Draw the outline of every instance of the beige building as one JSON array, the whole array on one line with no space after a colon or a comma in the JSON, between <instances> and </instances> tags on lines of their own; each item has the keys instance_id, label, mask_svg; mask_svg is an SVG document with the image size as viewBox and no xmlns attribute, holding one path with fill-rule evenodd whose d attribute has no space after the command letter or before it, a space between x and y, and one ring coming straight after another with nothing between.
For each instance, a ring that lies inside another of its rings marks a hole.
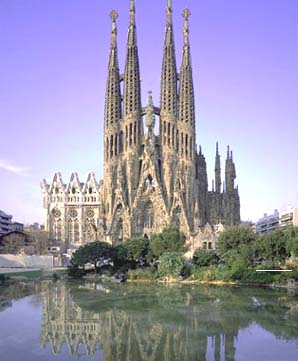
<instances>
[{"instance_id":1,"label":"beige building","mask_svg":"<svg viewBox=\"0 0 298 361\"><path fill-rule=\"evenodd\" d=\"M290 225L294 226L298 226L298 208L289 208L285 210L280 212L279 215L279 227L284 227Z\"/></svg>"},{"instance_id":2,"label":"beige building","mask_svg":"<svg viewBox=\"0 0 298 361\"><path fill-rule=\"evenodd\" d=\"M68 182L64 183L60 173L56 173L51 184L42 181L43 201L46 215L45 226L52 238L65 240L69 246L78 246L95 239L104 240L115 244L131 237L148 236L161 231L170 224L176 225L186 234L189 240L198 237L203 227L209 224L211 228L217 224L231 225L240 223L240 203L238 189L235 185L236 172L232 153L228 147L225 169L225 186L221 181L221 166L218 145L216 146L215 167L215 180L212 191L208 191L207 168L201 145L197 151L194 90L189 33L189 9L184 10L182 61L179 74L176 65L171 0L167 0L166 23L161 80L161 93L159 107L154 104L152 92L148 93L147 105L142 107L141 96L141 89L134 0L130 0L130 11L128 32L126 61L123 76L119 69L117 39L116 11L111 12L112 27L106 91L104 119L104 181L97 182L92 172L83 184L74 172ZM158 120L158 135L153 131Z\"/></svg>"}]
</instances>

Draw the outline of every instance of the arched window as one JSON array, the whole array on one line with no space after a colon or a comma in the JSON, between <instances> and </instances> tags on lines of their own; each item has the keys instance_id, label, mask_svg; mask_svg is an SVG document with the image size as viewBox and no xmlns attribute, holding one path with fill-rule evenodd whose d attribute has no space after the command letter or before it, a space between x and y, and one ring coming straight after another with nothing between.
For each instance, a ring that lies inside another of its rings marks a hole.
<instances>
[{"instance_id":1,"label":"arched window","mask_svg":"<svg viewBox=\"0 0 298 361\"><path fill-rule=\"evenodd\" d=\"M153 206L151 201L150 201L146 203L144 209L144 228L152 228L154 224L154 211Z\"/></svg>"},{"instance_id":2,"label":"arched window","mask_svg":"<svg viewBox=\"0 0 298 361\"><path fill-rule=\"evenodd\" d=\"M122 242L123 240L123 222L122 218L119 218L117 225L116 231L116 235L117 241Z\"/></svg>"},{"instance_id":3,"label":"arched window","mask_svg":"<svg viewBox=\"0 0 298 361\"><path fill-rule=\"evenodd\" d=\"M173 217L172 221L173 225L177 226L179 229L180 225L180 219L181 213L181 209L179 206L175 208L173 212Z\"/></svg>"}]
</instances>

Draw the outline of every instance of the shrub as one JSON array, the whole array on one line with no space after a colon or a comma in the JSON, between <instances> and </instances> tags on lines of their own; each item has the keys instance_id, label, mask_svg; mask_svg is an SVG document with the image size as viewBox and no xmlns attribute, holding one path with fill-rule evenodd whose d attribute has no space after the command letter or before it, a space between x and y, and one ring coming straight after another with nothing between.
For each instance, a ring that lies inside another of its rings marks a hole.
<instances>
[{"instance_id":1,"label":"shrub","mask_svg":"<svg viewBox=\"0 0 298 361\"><path fill-rule=\"evenodd\" d=\"M144 269L129 270L128 273L128 279L131 280L145 280L152 281L156 280L158 275L155 269L151 268L142 268Z\"/></svg>"},{"instance_id":2,"label":"shrub","mask_svg":"<svg viewBox=\"0 0 298 361\"><path fill-rule=\"evenodd\" d=\"M160 256L159 261L158 268L158 272L159 276L164 277L172 277L177 278L185 274L185 270L187 267L186 262L184 258L180 253L174 252L166 252Z\"/></svg>"},{"instance_id":3,"label":"shrub","mask_svg":"<svg viewBox=\"0 0 298 361\"><path fill-rule=\"evenodd\" d=\"M254 242L256 238L256 236L252 229L248 227L239 225L241 226L234 226L229 228L222 233L219 237L218 242L218 246L221 252L223 253L230 250L235 249L241 244L250 244Z\"/></svg>"},{"instance_id":4,"label":"shrub","mask_svg":"<svg viewBox=\"0 0 298 361\"><path fill-rule=\"evenodd\" d=\"M208 250L201 249L197 249L194 254L193 257L193 262L196 266L201 267L205 267L213 264L217 264L219 261L220 260L219 257L216 252Z\"/></svg>"},{"instance_id":5,"label":"shrub","mask_svg":"<svg viewBox=\"0 0 298 361\"><path fill-rule=\"evenodd\" d=\"M69 277L76 278L81 278L87 273L84 269L79 267L75 265L70 265L67 270L68 274Z\"/></svg>"},{"instance_id":6,"label":"shrub","mask_svg":"<svg viewBox=\"0 0 298 361\"><path fill-rule=\"evenodd\" d=\"M149 243L148 239L142 238L133 238L135 239L130 239L126 241L123 243L123 247L125 248L127 253L126 258L127 256L128 260L134 261L137 263L143 264L146 257L148 253L149 247Z\"/></svg>"},{"instance_id":7,"label":"shrub","mask_svg":"<svg viewBox=\"0 0 298 361\"><path fill-rule=\"evenodd\" d=\"M187 251L187 248L185 244L186 238L184 234L174 227L169 227L164 229L162 233L153 235L152 236L149 243L149 254L151 258L159 258L163 254L167 252L179 252L183 253Z\"/></svg>"}]
</instances>

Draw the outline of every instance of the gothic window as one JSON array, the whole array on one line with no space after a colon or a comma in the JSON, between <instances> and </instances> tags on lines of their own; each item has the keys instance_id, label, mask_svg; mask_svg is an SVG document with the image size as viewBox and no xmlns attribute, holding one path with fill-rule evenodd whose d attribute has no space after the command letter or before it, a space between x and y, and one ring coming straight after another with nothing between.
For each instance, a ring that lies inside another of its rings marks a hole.
<instances>
[{"instance_id":1,"label":"gothic window","mask_svg":"<svg viewBox=\"0 0 298 361\"><path fill-rule=\"evenodd\" d=\"M72 194L75 194L76 192L76 191L75 187L72 187Z\"/></svg>"},{"instance_id":2,"label":"gothic window","mask_svg":"<svg viewBox=\"0 0 298 361\"><path fill-rule=\"evenodd\" d=\"M59 190L57 186L55 189L55 193L58 194L59 192Z\"/></svg>"},{"instance_id":3,"label":"gothic window","mask_svg":"<svg viewBox=\"0 0 298 361\"><path fill-rule=\"evenodd\" d=\"M170 139L171 141L170 136L170 123L168 123L167 138L168 136L168 146L170 146Z\"/></svg>"},{"instance_id":4,"label":"gothic window","mask_svg":"<svg viewBox=\"0 0 298 361\"><path fill-rule=\"evenodd\" d=\"M184 153L184 135L185 134L181 133L181 154L183 157Z\"/></svg>"},{"instance_id":5,"label":"gothic window","mask_svg":"<svg viewBox=\"0 0 298 361\"><path fill-rule=\"evenodd\" d=\"M74 222L74 227L73 231L74 235L73 238L75 243L79 242L79 223L77 219Z\"/></svg>"},{"instance_id":6,"label":"gothic window","mask_svg":"<svg viewBox=\"0 0 298 361\"><path fill-rule=\"evenodd\" d=\"M173 212L173 224L179 228L180 226L180 219L181 213L181 209L179 206L175 208Z\"/></svg>"},{"instance_id":7,"label":"gothic window","mask_svg":"<svg viewBox=\"0 0 298 361\"><path fill-rule=\"evenodd\" d=\"M186 157L188 157L188 134L186 134L185 137L185 145Z\"/></svg>"},{"instance_id":8,"label":"gothic window","mask_svg":"<svg viewBox=\"0 0 298 361\"><path fill-rule=\"evenodd\" d=\"M152 228L154 224L154 211L153 207L152 202L149 201L149 202L145 204L144 211L144 228Z\"/></svg>"},{"instance_id":9,"label":"gothic window","mask_svg":"<svg viewBox=\"0 0 298 361\"><path fill-rule=\"evenodd\" d=\"M89 209L86 214L87 214L87 217L90 218L94 217L94 211L91 209Z\"/></svg>"},{"instance_id":10,"label":"gothic window","mask_svg":"<svg viewBox=\"0 0 298 361\"><path fill-rule=\"evenodd\" d=\"M192 137L190 137L190 156L192 157L193 150Z\"/></svg>"},{"instance_id":11,"label":"gothic window","mask_svg":"<svg viewBox=\"0 0 298 361\"><path fill-rule=\"evenodd\" d=\"M106 157L108 160L109 156L109 140L107 137L106 142Z\"/></svg>"},{"instance_id":12,"label":"gothic window","mask_svg":"<svg viewBox=\"0 0 298 361\"><path fill-rule=\"evenodd\" d=\"M121 213L122 209L122 204L119 203L116 208L116 211L119 215Z\"/></svg>"},{"instance_id":13,"label":"gothic window","mask_svg":"<svg viewBox=\"0 0 298 361\"><path fill-rule=\"evenodd\" d=\"M115 156L117 156L117 148L118 138L116 133L115 137L115 141L114 152Z\"/></svg>"},{"instance_id":14,"label":"gothic window","mask_svg":"<svg viewBox=\"0 0 298 361\"><path fill-rule=\"evenodd\" d=\"M113 156L113 148L114 144L113 139L113 135L111 135L110 140L110 158L114 157Z\"/></svg>"},{"instance_id":15,"label":"gothic window","mask_svg":"<svg viewBox=\"0 0 298 361\"><path fill-rule=\"evenodd\" d=\"M119 143L119 153L122 153L123 151L123 131L120 132Z\"/></svg>"},{"instance_id":16,"label":"gothic window","mask_svg":"<svg viewBox=\"0 0 298 361\"><path fill-rule=\"evenodd\" d=\"M118 241L121 242L123 241L123 222L122 218L119 218L116 229L116 236Z\"/></svg>"},{"instance_id":17,"label":"gothic window","mask_svg":"<svg viewBox=\"0 0 298 361\"><path fill-rule=\"evenodd\" d=\"M59 240L61 240L62 236L62 223L60 217L59 219L55 219L54 224L54 228L53 226L54 230L53 235L54 239Z\"/></svg>"},{"instance_id":18,"label":"gothic window","mask_svg":"<svg viewBox=\"0 0 298 361\"><path fill-rule=\"evenodd\" d=\"M52 214L54 218L59 218L61 215L61 211L56 208L55 207L52 211Z\"/></svg>"},{"instance_id":19,"label":"gothic window","mask_svg":"<svg viewBox=\"0 0 298 361\"><path fill-rule=\"evenodd\" d=\"M137 139L136 134L136 121L134 124L134 142L135 146L137 142L136 139Z\"/></svg>"},{"instance_id":20,"label":"gothic window","mask_svg":"<svg viewBox=\"0 0 298 361\"><path fill-rule=\"evenodd\" d=\"M78 213L75 209L71 209L70 212L70 217L73 218L77 217Z\"/></svg>"},{"instance_id":21,"label":"gothic window","mask_svg":"<svg viewBox=\"0 0 298 361\"><path fill-rule=\"evenodd\" d=\"M125 130L125 134L126 132L125 138L126 136L125 146L125 150L127 150L128 140L128 128L126 125Z\"/></svg>"},{"instance_id":22,"label":"gothic window","mask_svg":"<svg viewBox=\"0 0 298 361\"><path fill-rule=\"evenodd\" d=\"M174 126L172 126L172 146L174 149L174 141L175 137L174 130Z\"/></svg>"},{"instance_id":23,"label":"gothic window","mask_svg":"<svg viewBox=\"0 0 298 361\"><path fill-rule=\"evenodd\" d=\"M73 241L73 223L71 219L69 219L68 224L68 240L71 244Z\"/></svg>"},{"instance_id":24,"label":"gothic window","mask_svg":"<svg viewBox=\"0 0 298 361\"><path fill-rule=\"evenodd\" d=\"M153 177L149 174L146 179L145 182L145 191L148 187L152 188L150 187L154 188L155 187L155 183Z\"/></svg>"},{"instance_id":25,"label":"gothic window","mask_svg":"<svg viewBox=\"0 0 298 361\"><path fill-rule=\"evenodd\" d=\"M92 186L91 188L90 186L88 190L90 195L91 193L92 195L93 191Z\"/></svg>"},{"instance_id":26,"label":"gothic window","mask_svg":"<svg viewBox=\"0 0 298 361\"><path fill-rule=\"evenodd\" d=\"M176 133L176 141L177 153L179 153L179 130L177 130Z\"/></svg>"},{"instance_id":27,"label":"gothic window","mask_svg":"<svg viewBox=\"0 0 298 361\"><path fill-rule=\"evenodd\" d=\"M132 123L130 123L129 128L129 144L131 147L132 143Z\"/></svg>"}]
</instances>

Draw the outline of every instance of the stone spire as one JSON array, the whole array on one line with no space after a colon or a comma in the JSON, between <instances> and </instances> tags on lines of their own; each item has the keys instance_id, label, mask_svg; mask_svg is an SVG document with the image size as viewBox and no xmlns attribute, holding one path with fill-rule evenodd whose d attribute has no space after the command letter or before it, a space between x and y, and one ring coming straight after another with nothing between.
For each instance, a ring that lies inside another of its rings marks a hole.
<instances>
[{"instance_id":1,"label":"stone spire","mask_svg":"<svg viewBox=\"0 0 298 361\"><path fill-rule=\"evenodd\" d=\"M220 157L218 147L218 141L216 144L216 148L215 165L215 190L218 194L219 193L221 192L221 172Z\"/></svg>"},{"instance_id":2,"label":"stone spire","mask_svg":"<svg viewBox=\"0 0 298 361\"><path fill-rule=\"evenodd\" d=\"M226 192L229 193L233 193L234 191L235 182L236 174L235 165L233 161L232 154L230 151L229 145L227 148L227 157L225 167L225 178Z\"/></svg>"},{"instance_id":3,"label":"stone spire","mask_svg":"<svg viewBox=\"0 0 298 361\"><path fill-rule=\"evenodd\" d=\"M177 76L176 61L174 39L173 29L172 14L172 0L167 0L167 16L166 25L164 46L163 55L162 70L161 83L161 103L160 107L162 113L167 113L173 115L175 118L177 115Z\"/></svg>"},{"instance_id":4,"label":"stone spire","mask_svg":"<svg viewBox=\"0 0 298 361\"><path fill-rule=\"evenodd\" d=\"M117 29L116 20L118 16L117 12L114 9L110 14L112 21L111 41L109 61L108 71L108 75L106 91L105 106L105 129L107 130L108 127L114 123L118 122L121 118L121 102L120 81L119 68L117 46Z\"/></svg>"},{"instance_id":5,"label":"stone spire","mask_svg":"<svg viewBox=\"0 0 298 361\"><path fill-rule=\"evenodd\" d=\"M138 53L136 32L135 15L135 5L134 0L130 0L130 16L128 33L127 44L127 51L125 68L124 79L124 94L123 96L124 116L134 113L141 113L141 100L140 79L139 62Z\"/></svg>"},{"instance_id":6,"label":"stone spire","mask_svg":"<svg viewBox=\"0 0 298 361\"><path fill-rule=\"evenodd\" d=\"M152 91L148 91L148 103L146 109L146 118L145 122L147 127L150 132L150 130L152 131L155 125L155 119L153 102L152 95Z\"/></svg>"},{"instance_id":7,"label":"stone spire","mask_svg":"<svg viewBox=\"0 0 298 361\"><path fill-rule=\"evenodd\" d=\"M179 118L178 126L180 137L180 142L179 146L181 155L187 158L193 159L195 151L195 117L194 94L193 79L191 61L189 39L189 25L188 21L190 14L190 10L185 9L182 14L184 18L184 41L182 58L182 62L180 70L179 104Z\"/></svg>"},{"instance_id":8,"label":"stone spire","mask_svg":"<svg viewBox=\"0 0 298 361\"><path fill-rule=\"evenodd\" d=\"M193 80L192 71L190 50L189 39L189 24L188 20L191 12L187 9L185 9L182 14L184 18L184 36L182 62L180 73L180 88L179 95L180 99L179 104L179 120L186 123L190 123L193 127L195 126L194 93Z\"/></svg>"}]
</instances>

